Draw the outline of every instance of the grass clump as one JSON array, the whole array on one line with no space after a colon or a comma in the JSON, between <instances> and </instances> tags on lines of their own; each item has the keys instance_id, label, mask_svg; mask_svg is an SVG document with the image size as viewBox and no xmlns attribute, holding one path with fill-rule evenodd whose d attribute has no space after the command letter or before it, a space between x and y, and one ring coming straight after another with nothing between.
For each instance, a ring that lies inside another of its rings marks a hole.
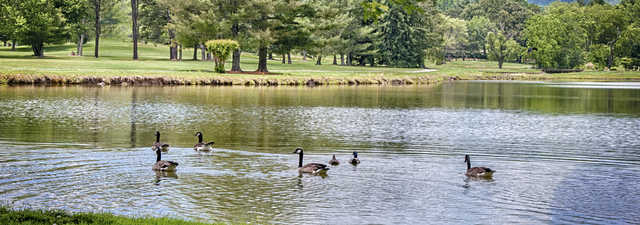
<instances>
[{"instance_id":1,"label":"grass clump","mask_svg":"<svg viewBox=\"0 0 640 225\"><path fill-rule=\"evenodd\" d=\"M23 209L12 209L5 207L0 207L0 224L7 225L50 225L54 224L59 225L67 225L74 224L82 225L86 224L97 225L178 225L211 225L208 223L193 222L170 218L155 218L151 217L139 218L132 218L105 213L70 213L59 210L45 210Z\"/></svg>"}]
</instances>

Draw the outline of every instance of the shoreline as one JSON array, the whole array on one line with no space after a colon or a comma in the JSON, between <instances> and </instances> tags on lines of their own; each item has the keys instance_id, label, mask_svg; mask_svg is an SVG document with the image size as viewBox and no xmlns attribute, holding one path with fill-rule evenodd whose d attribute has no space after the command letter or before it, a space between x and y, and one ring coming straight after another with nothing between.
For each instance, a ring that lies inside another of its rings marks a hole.
<instances>
[{"instance_id":1,"label":"shoreline","mask_svg":"<svg viewBox=\"0 0 640 225\"><path fill-rule=\"evenodd\" d=\"M501 73L479 75L475 74L458 76L440 75L435 74L410 76L394 75L387 76L383 75L356 76L350 77L308 75L304 76L298 75L281 75L277 76L267 75L261 75L236 77L232 74L228 75L196 76L167 76L145 75L117 76L53 75L13 74L6 74L0 73L0 85L17 86L74 86L78 85L95 86L311 86L345 85L349 86L358 85L386 85L401 86L438 84L444 81L465 80L512 80L535 81L551 80L566 81L617 81L640 82L640 76L622 77L612 77L592 75L581 76L578 72L564 75L540 73L513 73L505 72Z\"/></svg>"},{"instance_id":2,"label":"shoreline","mask_svg":"<svg viewBox=\"0 0 640 225\"><path fill-rule=\"evenodd\" d=\"M27 224L31 225L70 224L86 224L109 225L124 225L143 224L156 225L160 224L165 225L206 225L223 224L221 223L212 223L186 220L177 218L165 217L157 217L145 216L135 217L119 215L107 212L77 212L58 209L42 209L20 208L15 208L5 205L0 205L0 224Z\"/></svg>"}]
</instances>

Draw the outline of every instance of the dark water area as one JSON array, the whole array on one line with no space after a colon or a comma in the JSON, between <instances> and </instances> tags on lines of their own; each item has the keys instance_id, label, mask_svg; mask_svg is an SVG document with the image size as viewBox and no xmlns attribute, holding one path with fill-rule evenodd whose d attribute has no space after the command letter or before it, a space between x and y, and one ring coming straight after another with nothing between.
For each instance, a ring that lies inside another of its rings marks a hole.
<instances>
[{"instance_id":1,"label":"dark water area","mask_svg":"<svg viewBox=\"0 0 640 225\"><path fill-rule=\"evenodd\" d=\"M445 83L435 86L385 87L109 87L0 87L0 202L10 206L105 212L134 216L166 216L209 222L300 224L545 224L553 223L640 224L640 90L640 83L615 82L489 82L471 81ZM297 146L305 149L304 161L326 163L334 153L342 163L330 169L326 177L299 175L297 171L297 155L291 154ZM173 147L163 158L181 163L176 173L157 173L151 170L156 154L150 149L156 129L162 133L161 139ZM470 179L465 176L464 154L470 154L472 166L485 166L497 170L492 179ZM205 140L216 141L214 152L206 153L193 151L196 131L203 131ZM356 167L346 163L357 150L362 163Z\"/></svg>"}]
</instances>

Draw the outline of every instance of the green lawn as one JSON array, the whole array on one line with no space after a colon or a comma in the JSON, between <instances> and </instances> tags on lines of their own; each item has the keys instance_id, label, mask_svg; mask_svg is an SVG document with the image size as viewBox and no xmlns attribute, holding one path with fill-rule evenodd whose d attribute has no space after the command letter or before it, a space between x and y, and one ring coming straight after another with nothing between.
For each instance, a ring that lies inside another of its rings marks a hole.
<instances>
[{"instance_id":1,"label":"green lawn","mask_svg":"<svg viewBox=\"0 0 640 225\"><path fill-rule=\"evenodd\" d=\"M84 77L99 77L104 78L117 77L162 77L170 79L198 81L199 80L217 79L238 84L247 84L247 81L258 80L283 80L303 82L310 79L323 80L327 83L347 83L351 81L376 83L395 79L404 80L408 83L421 83L421 81L436 81L453 77L464 79L586 79L596 80L619 79L640 79L640 72L603 72L594 71L578 73L556 74L543 74L529 65L523 64L505 63L503 69L497 69L497 62L483 61L455 61L442 65L427 65L434 70L429 72L416 68L403 68L348 66L331 65L332 57L325 57L321 66L317 66L314 59L304 60L299 56L293 56L293 64L282 64L279 57L268 62L269 71L277 75L226 74L213 73L213 61L192 61L193 49L183 50L183 61L168 61L168 49L165 45L143 44L139 46L140 61L131 60L131 43L114 40L103 40L101 44L101 56L97 59L93 57L93 43L85 44L84 56L70 56L71 51L76 50L73 43L45 47L45 58L40 59L33 57L29 46L20 46L14 52L7 47L0 47L0 84L12 79L21 80L37 79L46 76L55 79L79 80ZM257 55L250 53L242 53L241 68L245 71L255 71L257 67ZM231 67L228 61L227 70Z\"/></svg>"},{"instance_id":2,"label":"green lawn","mask_svg":"<svg viewBox=\"0 0 640 225\"><path fill-rule=\"evenodd\" d=\"M150 217L144 218L130 218L122 216L116 216L112 214L104 213L68 213L63 211L53 210L33 210L29 209L19 210L15 210L4 207L0 207L0 224L7 225L50 225L54 224L61 225L73 224L110 225L209 225L209 223L205 223L193 222L169 218L154 218Z\"/></svg>"}]
</instances>

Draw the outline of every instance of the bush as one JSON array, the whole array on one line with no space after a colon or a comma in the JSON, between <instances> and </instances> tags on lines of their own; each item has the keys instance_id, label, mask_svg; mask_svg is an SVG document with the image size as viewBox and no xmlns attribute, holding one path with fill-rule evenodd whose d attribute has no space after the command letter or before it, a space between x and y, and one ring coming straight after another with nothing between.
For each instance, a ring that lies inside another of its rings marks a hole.
<instances>
[{"instance_id":1,"label":"bush","mask_svg":"<svg viewBox=\"0 0 640 225\"><path fill-rule=\"evenodd\" d=\"M609 54L609 49L606 45L600 44L595 44L590 46L590 52L588 53L588 57L589 61L593 63L595 65L595 69L598 70L604 70L606 67Z\"/></svg>"},{"instance_id":2,"label":"bush","mask_svg":"<svg viewBox=\"0 0 640 225\"><path fill-rule=\"evenodd\" d=\"M627 70L640 70L640 58L631 58L625 57L620 59L620 64Z\"/></svg>"},{"instance_id":3,"label":"bush","mask_svg":"<svg viewBox=\"0 0 640 225\"><path fill-rule=\"evenodd\" d=\"M209 52L213 55L214 59L215 67L215 71L221 73L225 72L224 66L225 62L228 58L231 53L232 52L239 48L238 42L233 40L208 40L205 44Z\"/></svg>"}]
</instances>

